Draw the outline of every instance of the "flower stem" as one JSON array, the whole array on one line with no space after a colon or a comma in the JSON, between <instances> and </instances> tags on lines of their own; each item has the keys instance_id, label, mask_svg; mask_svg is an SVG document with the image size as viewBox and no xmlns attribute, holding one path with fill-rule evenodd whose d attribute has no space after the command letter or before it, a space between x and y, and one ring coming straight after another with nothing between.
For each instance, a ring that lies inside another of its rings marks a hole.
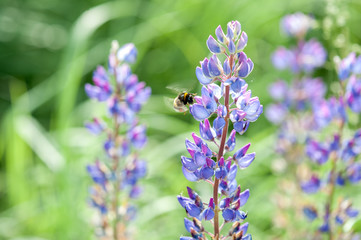
<instances>
[{"instance_id":1,"label":"flower stem","mask_svg":"<svg viewBox=\"0 0 361 240\"><path fill-rule=\"evenodd\" d=\"M332 207L335 196L335 189L336 173L337 161L339 157L338 156L337 152L333 152L333 154L331 157L331 161L330 182L330 188L326 205L325 206L325 214L329 213L332 217ZM340 138L339 141L341 142L343 130L345 124L345 120L341 120L341 121L338 128L338 134ZM329 228L329 240L334 240L335 238L334 239L331 223L330 218L330 216L328 220ZM340 96L341 98L344 94L344 90L342 82L340 84L341 89L340 92ZM343 98L341 104L344 104L344 100Z\"/></svg>"},{"instance_id":2,"label":"flower stem","mask_svg":"<svg viewBox=\"0 0 361 240\"><path fill-rule=\"evenodd\" d=\"M217 163L223 155L225 146L226 138L228 131L230 113L229 104L229 98L230 86L226 84L225 88L225 92L224 96L225 100L224 104L226 108L227 112L227 114L225 118L225 125L222 132L221 140L217 157ZM214 227L214 240L219 240L220 238L219 216L219 208L218 193L219 179L215 177L215 180L213 188L213 197L215 205ZM233 54L232 54L227 58L229 58L229 62L232 70L233 62ZM232 75L232 71L227 77L229 79Z\"/></svg>"},{"instance_id":3,"label":"flower stem","mask_svg":"<svg viewBox=\"0 0 361 240\"><path fill-rule=\"evenodd\" d=\"M120 178L120 174L118 169L119 163L119 157L116 152L113 152L112 155L113 162L113 166L112 167L115 174L114 194L113 199L112 206L115 217L113 227L113 234L114 240L122 239L119 235L118 229L118 224L119 218L120 220L118 205L119 207L119 200ZM114 134L113 132L114 149L118 149L118 142L117 140L119 132L120 126L117 114L115 114L113 119L114 123ZM121 99L121 89L119 84L117 82L116 90L115 94L117 98ZM116 70L114 70L115 79L117 75Z\"/></svg>"},{"instance_id":4,"label":"flower stem","mask_svg":"<svg viewBox=\"0 0 361 240\"><path fill-rule=\"evenodd\" d=\"M226 140L227 132L228 134L229 116L229 93L230 87L229 85L225 87L225 104L227 111L227 116L225 117L225 121L226 123L223 129L219 150L217 158L218 162L223 155ZM218 197L218 193L219 179L215 178L215 181L213 191L213 197L215 205L214 227L214 232L215 240L219 240L220 231L219 226L219 215L218 217L219 210Z\"/></svg>"}]
</instances>

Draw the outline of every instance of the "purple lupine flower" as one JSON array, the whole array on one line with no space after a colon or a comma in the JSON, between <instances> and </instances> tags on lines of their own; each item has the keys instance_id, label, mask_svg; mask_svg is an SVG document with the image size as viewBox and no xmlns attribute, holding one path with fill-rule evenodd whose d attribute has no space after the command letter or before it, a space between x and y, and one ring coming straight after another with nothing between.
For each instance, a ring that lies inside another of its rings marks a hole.
<instances>
[{"instance_id":1,"label":"purple lupine flower","mask_svg":"<svg viewBox=\"0 0 361 240\"><path fill-rule=\"evenodd\" d=\"M237 20L227 23L227 30L225 34L220 26L216 30L216 37L210 36L206 42L208 48L213 55L209 59L205 58L196 69L196 77L203 86L201 96L194 96L194 103L190 105L190 113L199 122L199 129L200 137L192 133L193 141L186 139L185 144L190 156L181 156L182 171L186 179L190 181L205 181L212 184L214 193L212 198L203 203L198 194L188 188L188 197L178 196L179 203L193 220L185 220L185 227L192 237L183 237L179 239L205 239L205 235L211 232L199 227L195 227L195 221L214 221L213 236L217 236L217 240L222 238L218 221L220 214L226 223L235 222L232 226L229 236L235 239L251 239L251 234L246 234L248 227L248 222L240 226L248 214L241 210L248 200L250 193L248 189L242 192L237 182L236 177L238 171L249 167L255 158L255 153L246 154L251 144L248 144L234 153L230 153L236 148L236 135L245 133L250 123L256 121L263 111L259 98L252 96L245 79L252 72L254 65L252 61L243 51L248 42L248 35L241 30L241 25ZM214 153L205 141L219 148ZM233 128L228 137L229 120L233 123ZM219 59L225 59L222 63ZM225 55L220 57L217 55Z\"/></svg>"},{"instance_id":2,"label":"purple lupine flower","mask_svg":"<svg viewBox=\"0 0 361 240\"><path fill-rule=\"evenodd\" d=\"M330 229L329 225L328 220L325 220L323 224L323 226L322 224L319 228L319 231L323 233L326 233L330 231Z\"/></svg>"},{"instance_id":3,"label":"purple lupine flower","mask_svg":"<svg viewBox=\"0 0 361 240\"><path fill-rule=\"evenodd\" d=\"M236 131L233 129L231 132L231 133L226 143L225 149L230 152L233 151L236 145Z\"/></svg>"},{"instance_id":4,"label":"purple lupine flower","mask_svg":"<svg viewBox=\"0 0 361 240\"><path fill-rule=\"evenodd\" d=\"M296 64L296 57L293 51L286 49L288 48L283 47L279 47L273 54L271 58L272 60L273 65L278 69L282 70L290 67Z\"/></svg>"},{"instance_id":5,"label":"purple lupine flower","mask_svg":"<svg viewBox=\"0 0 361 240\"><path fill-rule=\"evenodd\" d=\"M353 163L355 164L351 164L347 169L347 174L348 180L352 183L358 183L361 179L361 164L359 163Z\"/></svg>"},{"instance_id":6,"label":"purple lupine flower","mask_svg":"<svg viewBox=\"0 0 361 240\"><path fill-rule=\"evenodd\" d=\"M93 76L93 81L95 85L87 84L85 86L85 90L87 94L90 98L96 99L99 101L105 101L111 96L112 92L113 91L109 81L109 78L106 71L102 66L98 66L96 70L94 71Z\"/></svg>"},{"instance_id":7,"label":"purple lupine flower","mask_svg":"<svg viewBox=\"0 0 361 240\"><path fill-rule=\"evenodd\" d=\"M310 139L307 143L306 148L307 153L311 160L322 164L330 158L332 162L331 169L327 178L327 184L332 188L345 186L347 181L353 184L359 183L361 179L361 165L355 161L356 157L361 153L360 147L360 133L358 129L352 138L346 141L341 144L340 140L343 129L348 120L346 112L347 105L353 112L358 112L357 101L353 102L353 97L357 98L357 87L358 89L357 76L353 74L354 63L356 60L356 54L351 54L338 64L338 75L340 80L344 82L348 80L346 84L341 84L342 88L346 85L346 93L337 97L332 97L327 100L321 98L313 103L313 109L314 119L319 127L323 127L329 125L330 123L337 122L339 126L338 133L334 135L333 141L329 144L323 144ZM325 233L331 233L335 232L331 220L337 225L343 226L347 219L358 214L357 210L351 208L348 202L344 201L337 204L337 208L333 209L331 205L333 195L329 193L327 202L325 205L325 214L323 224L319 227L319 231ZM314 193L323 187L319 178L313 175L310 181L301 184L301 188L308 193ZM343 168L335 162L340 159L344 160ZM313 212L308 211L309 218ZM333 219L331 219L331 213L333 213Z\"/></svg>"},{"instance_id":8,"label":"purple lupine flower","mask_svg":"<svg viewBox=\"0 0 361 240\"><path fill-rule=\"evenodd\" d=\"M305 139L303 135L308 131L321 126L326 126L331 118L329 111L329 107L324 105L318 106L316 111L320 117L313 119L307 116L297 115L297 117L292 116L294 111L308 111L313 105L316 109L316 103L321 102L326 92L326 87L321 78L313 78L309 77L312 72L317 68L322 66L325 62L327 54L324 48L317 40L313 39L306 41L304 38L307 31L313 27L314 23L313 18L302 13L295 13L284 17L281 22L282 29L290 36L296 37L298 42L296 46L290 48L282 47L278 47L272 56L272 61L275 67L280 70L287 69L299 75L289 84L282 80L279 80L270 86L269 90L271 97L277 102L268 106L266 110L266 116L268 120L275 124L280 125L279 139L276 147L282 152L286 153L288 150L292 151L292 147ZM307 76L302 76L305 72Z\"/></svg>"},{"instance_id":9,"label":"purple lupine flower","mask_svg":"<svg viewBox=\"0 0 361 240\"><path fill-rule=\"evenodd\" d=\"M361 56L358 56L354 62L353 64L352 71L355 74L361 74Z\"/></svg>"},{"instance_id":10,"label":"purple lupine flower","mask_svg":"<svg viewBox=\"0 0 361 240\"><path fill-rule=\"evenodd\" d=\"M209 141L213 141L215 137L215 132L212 127L211 127L208 119L206 119L205 118L204 123L200 122L199 131L200 129L200 134L202 138ZM217 123L216 125L218 125ZM222 123L221 125L223 125Z\"/></svg>"},{"instance_id":11,"label":"purple lupine flower","mask_svg":"<svg viewBox=\"0 0 361 240\"><path fill-rule=\"evenodd\" d=\"M288 113L288 108L283 104L269 104L265 111L265 115L268 120L275 124L279 124L282 123L285 119Z\"/></svg>"},{"instance_id":12,"label":"purple lupine flower","mask_svg":"<svg viewBox=\"0 0 361 240\"><path fill-rule=\"evenodd\" d=\"M130 220L134 219L136 212L135 206L131 204L131 199L139 197L143 190L139 185L139 180L145 177L146 173L146 165L145 161L137 159L136 151L142 148L146 142L145 126L138 124L138 120L136 114L149 98L151 91L149 87L145 87L145 82L139 82L137 76L131 73L130 66L126 63L134 63L136 59L137 51L133 43L127 44L120 48L118 43L113 41L111 51L108 62L108 70L100 66L94 71L93 78L94 85L88 84L85 85L85 91L90 98L107 102L108 117L107 121L102 122L99 118L95 118L92 122L85 124L89 131L95 134L100 134L106 131L107 137L103 145L107 157L106 164L98 160L94 165L87 165L88 174L92 177L94 184L90 193L92 206L98 209L103 221L97 228L104 233L103 237L108 238L121 239L119 234L126 235L125 229L119 229L118 225L122 220L122 225L126 226ZM123 194L124 198L117 200L121 190ZM122 206L123 210L121 212L119 206ZM123 164L118 164L121 160ZM117 216L116 220L113 216Z\"/></svg>"},{"instance_id":13,"label":"purple lupine flower","mask_svg":"<svg viewBox=\"0 0 361 240\"><path fill-rule=\"evenodd\" d=\"M306 153L311 160L319 164L323 164L326 163L329 157L330 152L328 147L314 140L310 139L306 142Z\"/></svg>"},{"instance_id":14,"label":"purple lupine flower","mask_svg":"<svg viewBox=\"0 0 361 240\"><path fill-rule=\"evenodd\" d=\"M243 110L246 114L244 118L247 121L253 122L257 120L260 115L263 111L263 106L261 105L258 97L254 97L250 98L251 94L248 95L248 94L238 98L236 105L239 109Z\"/></svg>"},{"instance_id":15,"label":"purple lupine flower","mask_svg":"<svg viewBox=\"0 0 361 240\"><path fill-rule=\"evenodd\" d=\"M196 98L197 103L191 105L190 108L190 112L196 120L201 121L207 118L213 113L217 110L217 105L216 98L217 100L215 93L212 91L216 90L217 91L219 89L215 89L211 87L204 87L206 86L202 87L202 94L201 98Z\"/></svg>"},{"instance_id":16,"label":"purple lupine flower","mask_svg":"<svg viewBox=\"0 0 361 240\"><path fill-rule=\"evenodd\" d=\"M86 123L85 126L88 130L94 134L98 135L98 134L102 133L105 129L105 125L101 120L97 118L93 118L93 121L91 122Z\"/></svg>"},{"instance_id":17,"label":"purple lupine flower","mask_svg":"<svg viewBox=\"0 0 361 240\"><path fill-rule=\"evenodd\" d=\"M130 43L126 44L118 50L117 55L118 60L121 62L123 62L123 61L131 64L135 63L137 56L137 50L134 44L133 43Z\"/></svg>"},{"instance_id":18,"label":"purple lupine flower","mask_svg":"<svg viewBox=\"0 0 361 240\"><path fill-rule=\"evenodd\" d=\"M147 140L145 130L146 132L146 127L141 125L137 125L139 126L131 127L128 131L127 136L128 138L135 148L140 149L145 145Z\"/></svg>"},{"instance_id":19,"label":"purple lupine flower","mask_svg":"<svg viewBox=\"0 0 361 240\"><path fill-rule=\"evenodd\" d=\"M342 226L348 219L357 217L359 212L359 211L355 209L352 206L352 202L346 198L339 203L336 216L335 217L335 223L338 225Z\"/></svg>"},{"instance_id":20,"label":"purple lupine flower","mask_svg":"<svg viewBox=\"0 0 361 240\"><path fill-rule=\"evenodd\" d=\"M301 82L302 86L302 92L303 90L306 96L309 101L316 101L320 99L324 98L327 91L326 86L322 79L320 78L313 78L305 77L307 78L303 78Z\"/></svg>"},{"instance_id":21,"label":"purple lupine flower","mask_svg":"<svg viewBox=\"0 0 361 240\"><path fill-rule=\"evenodd\" d=\"M126 101L129 107L132 111L137 112L140 110L142 105L147 102L147 101L151 94L151 89L148 87L144 88L145 84L146 83L142 82L135 85L127 91L126 97Z\"/></svg>"},{"instance_id":22,"label":"purple lupine flower","mask_svg":"<svg viewBox=\"0 0 361 240\"><path fill-rule=\"evenodd\" d=\"M319 178L315 175L314 175L309 179L311 180L302 183L301 186L302 190L306 193L315 193L319 190L321 186L321 182Z\"/></svg>"},{"instance_id":23,"label":"purple lupine flower","mask_svg":"<svg viewBox=\"0 0 361 240\"><path fill-rule=\"evenodd\" d=\"M352 160L360 154L361 154L361 137L360 133L361 131L359 128L354 135L350 140L344 142L341 153L341 159L348 163L352 162Z\"/></svg>"},{"instance_id":24,"label":"purple lupine flower","mask_svg":"<svg viewBox=\"0 0 361 240\"><path fill-rule=\"evenodd\" d=\"M130 185L134 186L138 181L139 179L144 177L146 174L146 162L135 158L125 167L124 172L124 177L123 182L129 185Z\"/></svg>"},{"instance_id":25,"label":"purple lupine flower","mask_svg":"<svg viewBox=\"0 0 361 240\"><path fill-rule=\"evenodd\" d=\"M215 214L214 215L214 210L215 204L214 206L213 198L210 198L209 205L208 203L208 208L207 208L203 210L201 218L206 220L207 221L211 220L213 219Z\"/></svg>"},{"instance_id":26,"label":"purple lupine flower","mask_svg":"<svg viewBox=\"0 0 361 240\"><path fill-rule=\"evenodd\" d=\"M105 172L106 168L103 164L98 161L93 165L89 165L87 166L87 170L89 174L92 178L94 182L95 183L104 187L108 180Z\"/></svg>"},{"instance_id":27,"label":"purple lupine flower","mask_svg":"<svg viewBox=\"0 0 361 240\"><path fill-rule=\"evenodd\" d=\"M335 97L331 97L331 98L327 100L323 99L316 101L312 104L313 112L314 116L314 120L318 128L323 128L329 125L332 121L337 120L346 121L346 112L345 105L342 98L336 99Z\"/></svg>"},{"instance_id":28,"label":"purple lupine flower","mask_svg":"<svg viewBox=\"0 0 361 240\"><path fill-rule=\"evenodd\" d=\"M187 187L188 191L189 198L181 196L181 195L178 196L178 200L181 205L186 211L189 216L194 217L200 220L202 219L202 218L201 214L204 209L204 206L201 199L197 193L189 187Z\"/></svg>"},{"instance_id":29,"label":"purple lupine flower","mask_svg":"<svg viewBox=\"0 0 361 240\"><path fill-rule=\"evenodd\" d=\"M297 73L301 71L308 73L312 72L316 68L323 66L326 60L327 54L321 43L314 39L312 39L306 42L299 42L297 48L287 49L283 47L279 47L272 56L272 61L275 67L281 70L289 68L292 72Z\"/></svg>"},{"instance_id":30,"label":"purple lupine flower","mask_svg":"<svg viewBox=\"0 0 361 240\"><path fill-rule=\"evenodd\" d=\"M281 24L282 29L287 35L298 38L303 38L304 36L308 31L309 30L314 27L314 19L311 17L300 12L298 12L293 14L287 15L281 19Z\"/></svg>"},{"instance_id":31,"label":"purple lupine flower","mask_svg":"<svg viewBox=\"0 0 361 240\"><path fill-rule=\"evenodd\" d=\"M187 138L186 142L186 146L188 151L191 155L191 159L184 156L181 157L181 160L183 168L183 173L186 178L190 181L196 181L200 179L207 179L211 178L214 174L214 168L215 164L213 160L211 159L212 153L205 142L197 136L198 135L193 134L193 138L195 143L190 142Z\"/></svg>"},{"instance_id":32,"label":"purple lupine flower","mask_svg":"<svg viewBox=\"0 0 361 240\"><path fill-rule=\"evenodd\" d=\"M345 210L345 212L349 218L350 217L353 218L358 216L359 212L358 210L354 209L350 206Z\"/></svg>"},{"instance_id":33,"label":"purple lupine flower","mask_svg":"<svg viewBox=\"0 0 361 240\"><path fill-rule=\"evenodd\" d=\"M352 52L338 64L337 68L338 76L341 81L343 81L350 77L351 74L353 69L353 66L356 60L356 54ZM357 73L357 68L356 71Z\"/></svg>"},{"instance_id":34,"label":"purple lupine flower","mask_svg":"<svg viewBox=\"0 0 361 240\"><path fill-rule=\"evenodd\" d=\"M281 152L285 152L285 147L288 146L290 151L294 145L300 141L304 141L303 134L309 130L320 129L328 125L333 118L331 111L338 111L336 116L339 116L342 111L334 105L323 99L326 92L326 87L320 78L314 78L305 77L295 81L289 86L283 81L278 81L270 86L270 94L277 102L269 105L266 109L266 116L268 120L275 124L280 125L279 139L277 145L278 149L284 148ZM294 111L301 112L306 112L304 116L299 114L297 117L292 116ZM310 106L315 116L309 117L306 111L310 110Z\"/></svg>"},{"instance_id":35,"label":"purple lupine flower","mask_svg":"<svg viewBox=\"0 0 361 240\"><path fill-rule=\"evenodd\" d=\"M209 50L213 53L216 54L221 52L221 45L213 38L214 37L210 35L207 41L207 45Z\"/></svg>"},{"instance_id":36,"label":"purple lupine flower","mask_svg":"<svg viewBox=\"0 0 361 240\"><path fill-rule=\"evenodd\" d=\"M239 65L237 69L236 67L236 76L241 77L239 78L244 78L248 76L252 71L254 66L252 61L249 57L248 59L246 55L244 52L240 52L239 54L238 52L238 63Z\"/></svg>"},{"instance_id":37,"label":"purple lupine flower","mask_svg":"<svg viewBox=\"0 0 361 240\"><path fill-rule=\"evenodd\" d=\"M279 80L271 84L268 90L270 95L274 100L281 101L288 99L289 95L288 89L288 85L285 81L281 80Z\"/></svg>"},{"instance_id":38,"label":"purple lupine flower","mask_svg":"<svg viewBox=\"0 0 361 240\"><path fill-rule=\"evenodd\" d=\"M347 104L352 111L356 113L361 113L361 79L356 79L358 78L354 75L352 75L349 80L347 84L345 98Z\"/></svg>"},{"instance_id":39,"label":"purple lupine flower","mask_svg":"<svg viewBox=\"0 0 361 240\"><path fill-rule=\"evenodd\" d=\"M343 226L349 217L358 215L358 210L351 208L347 201L339 201L335 205L334 189L345 186L349 182L355 184L361 180L361 166L357 158L361 151L361 130L357 131L351 139L345 140L341 143L342 135L349 132L343 130L348 126L347 108L356 113L361 113L361 81L358 76L361 72L361 56L357 57L355 53L351 53L344 59L335 58L337 74L341 82L338 96L332 96L326 100L326 87L321 78L312 78L311 76L315 69L323 66L327 57L327 53L321 43L315 39L305 40L306 33L314 23L313 19L305 15L298 13L284 18L281 24L287 34L296 37L297 46L288 48L278 47L272 57L272 61L277 69L289 69L295 74L294 79L289 84L280 81L270 86L270 95L277 102L270 105L266 111L266 117L272 122L280 125L279 139L276 146L286 159L299 163L304 157L299 150L305 144L305 153L310 160L322 166L322 171L326 176L316 173L313 165L313 173L309 179L300 183L301 189L305 192L311 194L318 192L327 194L324 209L323 221L316 232L326 233L332 236L336 235L335 225ZM320 131L328 126L332 126L326 129L333 132L333 140L327 142L314 139L316 135L324 138L324 134L311 134L312 138L308 136L310 131ZM303 208L304 215L311 221L321 216L321 211L312 204ZM338 163L339 159L345 162ZM291 207L298 207L296 204ZM341 234L341 238L345 235Z\"/></svg>"},{"instance_id":40,"label":"purple lupine flower","mask_svg":"<svg viewBox=\"0 0 361 240\"><path fill-rule=\"evenodd\" d=\"M311 72L316 68L323 66L325 62L327 57L327 53L321 43L314 39L312 39L304 43L300 43L298 47L298 51L297 62L299 66L299 68L306 72Z\"/></svg>"},{"instance_id":41,"label":"purple lupine flower","mask_svg":"<svg viewBox=\"0 0 361 240\"><path fill-rule=\"evenodd\" d=\"M303 208L303 212L310 221L311 221L315 220L318 216L317 211L313 206L307 206Z\"/></svg>"}]
</instances>

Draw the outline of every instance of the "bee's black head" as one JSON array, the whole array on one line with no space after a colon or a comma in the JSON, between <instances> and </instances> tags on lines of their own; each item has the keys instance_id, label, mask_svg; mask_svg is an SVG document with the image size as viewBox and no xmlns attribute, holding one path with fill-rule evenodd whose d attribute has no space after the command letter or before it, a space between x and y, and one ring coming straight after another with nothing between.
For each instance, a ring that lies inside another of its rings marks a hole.
<instances>
[{"instance_id":1,"label":"bee's black head","mask_svg":"<svg viewBox=\"0 0 361 240\"><path fill-rule=\"evenodd\" d=\"M194 100L194 98L192 94L188 94L186 98L186 102L190 104L193 104Z\"/></svg>"}]
</instances>

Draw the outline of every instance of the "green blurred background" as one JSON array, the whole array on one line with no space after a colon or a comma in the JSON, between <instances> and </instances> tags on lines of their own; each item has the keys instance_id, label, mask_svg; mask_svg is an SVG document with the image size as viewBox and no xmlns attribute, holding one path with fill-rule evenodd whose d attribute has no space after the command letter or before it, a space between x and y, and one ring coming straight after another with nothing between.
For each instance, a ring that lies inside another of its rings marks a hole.
<instances>
[{"instance_id":1,"label":"green blurred background","mask_svg":"<svg viewBox=\"0 0 361 240\"><path fill-rule=\"evenodd\" d=\"M218 25L225 27L229 20L239 20L250 38L245 51L255 64L254 72L248 78L249 88L266 106L270 101L266 87L279 77L288 79L290 74L276 71L270 61L270 54L281 44L294 44L279 32L279 23L281 16L298 11L313 14L321 24L312 34L320 39L333 55L340 54L343 58L350 49L358 51L361 37L361 0L345 1L334 0L337 11L345 13L345 21L333 30L337 33L344 32L345 39L335 41L336 35L324 33L322 23L329 11L326 7L328 1L318 0L241 0L219 1L193 0L143 0L121 1L89 0L66 1L54 0L1 0L0 5L0 166L0 239L93 239L91 218L94 213L87 204L87 190L91 183L84 167L102 153L100 140L87 132L83 126L85 121L104 111L102 105L89 100L84 93L84 84L91 81L92 70L98 65L106 63L111 41L115 38L121 44L134 41L139 51L138 63L133 67L135 73L152 88L153 94L148 104L142 110L140 118L148 127L149 143L141 155L148 160L149 171L142 183L146 190L138 202L140 207L137 220L132 226L135 232L135 239L179 239L180 234L186 234L183 224L185 213L178 203L175 196L185 191L187 185L193 186L203 195L210 194L210 189L202 184L195 185L186 181L181 172L180 154L185 154L184 140L193 131L197 131L198 125L190 115L177 114L165 106L164 96L175 97L165 86L175 85L190 89L194 92L200 92L198 81L195 77L195 68L208 53L205 41ZM273 227L276 205L271 196L276 188L278 175L271 171L275 128L262 116L256 123L252 123L247 133L237 139L237 147L251 141L251 151L257 151L256 161L246 170L237 175L242 189L251 188L251 199L244 207L249 213L250 231L255 239L287 239L287 233ZM321 71L329 84L337 79L331 67Z\"/></svg>"}]
</instances>

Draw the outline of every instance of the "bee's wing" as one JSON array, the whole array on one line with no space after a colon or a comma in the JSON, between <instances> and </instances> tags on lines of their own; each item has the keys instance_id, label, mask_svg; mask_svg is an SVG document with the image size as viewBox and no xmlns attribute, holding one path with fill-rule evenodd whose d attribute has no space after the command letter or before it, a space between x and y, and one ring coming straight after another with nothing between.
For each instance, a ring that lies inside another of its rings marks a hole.
<instances>
[{"instance_id":1,"label":"bee's wing","mask_svg":"<svg viewBox=\"0 0 361 240\"><path fill-rule=\"evenodd\" d=\"M172 109L170 110L174 111L173 102L174 104L174 98L167 97L163 97L165 105L168 107L166 108Z\"/></svg>"},{"instance_id":2,"label":"bee's wing","mask_svg":"<svg viewBox=\"0 0 361 240\"><path fill-rule=\"evenodd\" d=\"M180 86L181 85L174 84L173 85L169 85L165 87L170 90L172 90L170 91L176 94L179 94L183 92L188 92L188 89Z\"/></svg>"},{"instance_id":3,"label":"bee's wing","mask_svg":"<svg viewBox=\"0 0 361 240\"><path fill-rule=\"evenodd\" d=\"M195 82L193 83L188 82L190 81L184 81L182 85L174 83L167 86L165 87L168 89L177 94L184 92L191 92L191 90L194 90L196 86Z\"/></svg>"},{"instance_id":4,"label":"bee's wing","mask_svg":"<svg viewBox=\"0 0 361 240\"><path fill-rule=\"evenodd\" d=\"M164 97L164 101L166 106L173 111L180 112L186 112L188 109L188 107L179 102L176 102L176 98L172 98L174 99L168 97Z\"/></svg>"}]
</instances>

